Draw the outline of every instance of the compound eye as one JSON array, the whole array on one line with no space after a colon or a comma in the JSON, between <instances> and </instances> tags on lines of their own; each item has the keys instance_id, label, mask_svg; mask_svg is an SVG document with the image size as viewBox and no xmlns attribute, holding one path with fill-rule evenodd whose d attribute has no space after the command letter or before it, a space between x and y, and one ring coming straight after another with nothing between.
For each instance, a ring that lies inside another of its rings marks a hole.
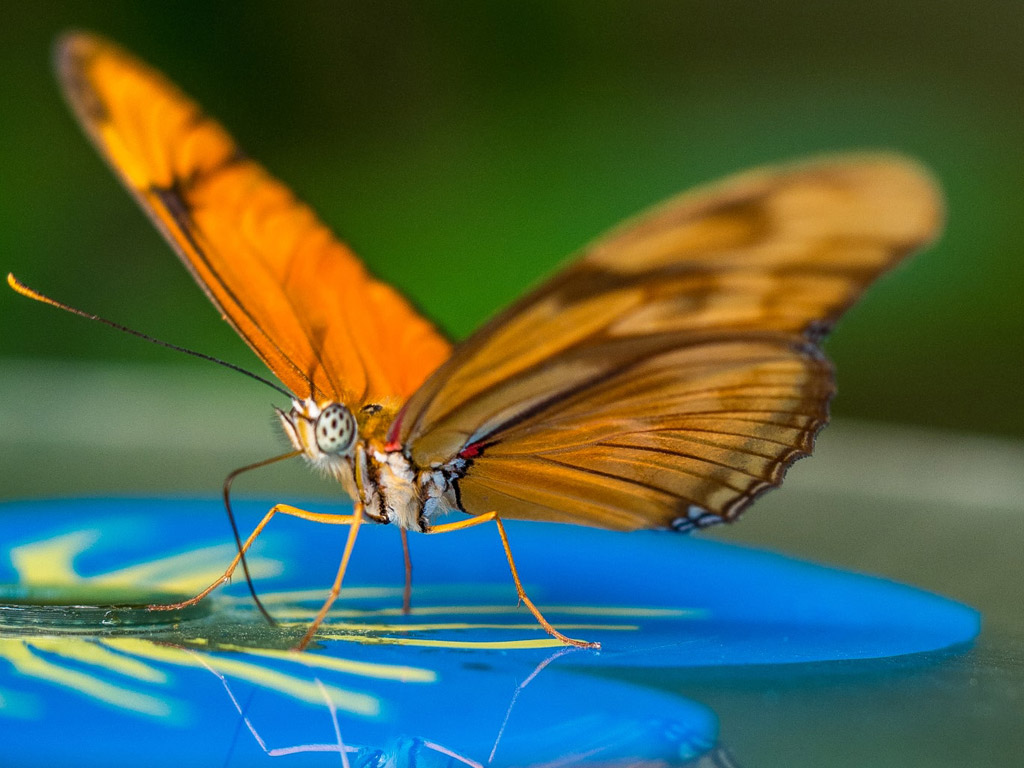
<instances>
[{"instance_id":1,"label":"compound eye","mask_svg":"<svg viewBox=\"0 0 1024 768\"><path fill-rule=\"evenodd\" d=\"M345 455L351 453L357 437L357 424L354 416L345 406L338 404L332 404L324 408L317 419L315 429L316 442L320 450L326 454Z\"/></svg>"}]
</instances>

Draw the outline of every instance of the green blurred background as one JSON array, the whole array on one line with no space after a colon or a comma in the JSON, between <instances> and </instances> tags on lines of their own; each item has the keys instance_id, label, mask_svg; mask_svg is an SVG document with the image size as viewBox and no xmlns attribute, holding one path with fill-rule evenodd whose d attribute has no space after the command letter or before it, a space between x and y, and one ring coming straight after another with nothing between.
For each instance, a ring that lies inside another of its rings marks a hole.
<instances>
[{"instance_id":1,"label":"green blurred background","mask_svg":"<svg viewBox=\"0 0 1024 768\"><path fill-rule=\"evenodd\" d=\"M949 195L949 225L942 242L881 282L841 325L828 347L839 365L838 415L1024 436L1024 314L1021 310L1024 243L1024 4L1017 2L696 2L582 2L234 3L53 2L5 4L0 29L0 265L42 291L162 338L251 366L255 360L216 314L83 137L62 103L49 66L49 46L60 31L80 26L106 34L165 71L227 125L245 147L310 201L377 273L398 285L457 338L463 336L603 229L680 190L753 165L831 151L885 147L915 155L934 170ZM170 361L187 369L198 364L6 293L0 295L0 373L24 370L15 360ZM251 387L224 373L224 387Z\"/></svg>"},{"instance_id":2,"label":"green blurred background","mask_svg":"<svg viewBox=\"0 0 1024 768\"><path fill-rule=\"evenodd\" d=\"M712 534L914 584L967 602L985 613L985 630L975 651L941 666L781 670L714 675L661 671L646 681L709 704L721 717L723 739L744 766L1003 766L1021 755L1024 634L1020 606L1024 433L1024 97L1024 2L938 0L621 2L5 2L0 19L0 268L59 298L160 337L252 367L259 364L212 308L82 135L63 104L50 72L49 49L57 33L76 26L104 33L159 67L226 123L244 147L307 198L378 274L395 282L456 337L463 336L605 228L681 190L754 165L829 152L881 147L911 154L932 168L948 193L950 223L942 241L880 282L842 322L827 346L839 367L838 423L825 432L817 454L740 524ZM0 497L126 493L215 494L228 471L287 449L267 404L283 398L230 372L147 345L0 290ZM292 501L315 495L338 498L337 483L317 482L299 461L246 475L235 492ZM196 545L184 519L180 546ZM961 436L931 426L981 433Z\"/></svg>"}]
</instances>

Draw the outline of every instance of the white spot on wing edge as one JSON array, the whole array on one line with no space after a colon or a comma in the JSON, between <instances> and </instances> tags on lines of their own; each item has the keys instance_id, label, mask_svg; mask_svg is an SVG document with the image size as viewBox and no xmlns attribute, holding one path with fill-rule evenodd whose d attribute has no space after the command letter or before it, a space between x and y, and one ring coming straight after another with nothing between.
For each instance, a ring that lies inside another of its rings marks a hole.
<instances>
[{"instance_id":1,"label":"white spot on wing edge","mask_svg":"<svg viewBox=\"0 0 1024 768\"><path fill-rule=\"evenodd\" d=\"M669 523L669 528L675 531L683 533L689 533L696 529L700 529L725 522L725 518L709 511L697 504L690 504L687 509L686 515L675 518Z\"/></svg>"}]
</instances>

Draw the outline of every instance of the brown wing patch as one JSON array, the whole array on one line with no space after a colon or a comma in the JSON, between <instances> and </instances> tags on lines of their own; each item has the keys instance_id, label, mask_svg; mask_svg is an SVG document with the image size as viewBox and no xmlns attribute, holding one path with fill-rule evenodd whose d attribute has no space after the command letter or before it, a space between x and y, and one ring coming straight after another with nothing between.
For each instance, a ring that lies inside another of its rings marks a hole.
<instances>
[{"instance_id":1,"label":"brown wing patch","mask_svg":"<svg viewBox=\"0 0 1024 768\"><path fill-rule=\"evenodd\" d=\"M258 164L245 158L227 132L163 76L107 41L88 35L74 34L64 38L57 48L57 67L68 100L100 151L160 228L214 304L286 387L299 396L339 400L353 405L390 398L404 399L448 356L450 344L393 289L372 277L349 248L336 240L313 212Z\"/></svg>"}]
</instances>

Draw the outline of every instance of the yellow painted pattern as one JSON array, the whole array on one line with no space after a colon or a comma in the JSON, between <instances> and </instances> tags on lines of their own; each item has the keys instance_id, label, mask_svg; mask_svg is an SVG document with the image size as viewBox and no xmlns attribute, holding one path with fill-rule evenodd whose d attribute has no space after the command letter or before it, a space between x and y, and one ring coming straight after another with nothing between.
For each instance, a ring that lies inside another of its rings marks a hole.
<instances>
[{"instance_id":1,"label":"yellow painted pattern","mask_svg":"<svg viewBox=\"0 0 1024 768\"><path fill-rule=\"evenodd\" d=\"M101 640L107 646L157 661L183 666L211 668L225 675L268 688L302 701L313 704L322 703L324 694L316 683L254 663L216 654L203 653L203 660L199 661L198 652L179 647L159 644L145 639L114 637ZM354 714L373 717L380 713L380 702L377 697L332 686L324 686L331 701L337 708Z\"/></svg>"},{"instance_id":2,"label":"yellow painted pattern","mask_svg":"<svg viewBox=\"0 0 1024 768\"><path fill-rule=\"evenodd\" d=\"M405 682L427 683L436 682L437 676L434 671L413 666L377 664L312 654L228 645L221 645L217 650L242 652L249 656L294 662L315 669L347 673L380 680L395 680Z\"/></svg>"},{"instance_id":3,"label":"yellow painted pattern","mask_svg":"<svg viewBox=\"0 0 1024 768\"><path fill-rule=\"evenodd\" d=\"M168 680L166 673L135 658L112 652L103 646L93 642L78 641L65 637L44 637L33 637L30 644L34 650L45 652L108 670L126 677L150 683L162 684Z\"/></svg>"},{"instance_id":4,"label":"yellow painted pattern","mask_svg":"<svg viewBox=\"0 0 1024 768\"><path fill-rule=\"evenodd\" d=\"M679 618L683 617L700 618L706 613L700 610L686 609L671 609L617 606L570 606L546 605L540 607L544 613L609 617L618 617L630 619L645 618ZM515 613L517 607L507 604L478 605L474 604L460 605L417 606L412 608L408 615L418 616L441 615L498 615ZM334 608L329 614L329 618L355 618L377 616L399 616L404 615L400 607L369 610ZM309 611L296 608L290 611L282 609L277 613L279 617L297 618L309 615ZM346 587L345 597L350 596Z\"/></svg>"},{"instance_id":5,"label":"yellow painted pattern","mask_svg":"<svg viewBox=\"0 0 1024 768\"><path fill-rule=\"evenodd\" d=\"M92 575L86 579L79 574L74 565L75 558L98 541L98 531L76 531L13 548L9 553L21 585L55 585L76 584L87 581L90 586L139 588L158 585L165 592L195 592L221 575L224 563L229 562L236 552L233 546L223 545L202 548ZM248 561L253 577L272 577L280 574L283 567L280 562L252 556Z\"/></svg>"},{"instance_id":6,"label":"yellow painted pattern","mask_svg":"<svg viewBox=\"0 0 1024 768\"><path fill-rule=\"evenodd\" d=\"M438 680L436 671L416 666L359 662L332 656L216 642L201 635L181 640L186 645L171 645L136 636L112 635L46 635L0 637L0 655L22 675L75 691L93 700L144 716L175 719L185 723L193 715L185 703L167 695L165 687L172 678L163 666L204 668L216 674L245 681L302 702L322 705L325 694L335 708L362 717L375 718L382 712L382 700L359 690L321 684L310 670L351 674L355 679L431 684ZM520 612L515 604L418 605L410 614L426 621L389 621L404 614L399 606L369 610L334 608L318 637L319 641L472 650L525 650L563 647L561 642L549 636L537 637L537 624L514 621ZM206 547L84 576L75 568L75 559L100 538L97 531L76 531L11 549L11 560L22 586L77 586L189 592L211 582L234 551L229 547ZM638 631L637 620L701 618L703 611L623 606L584 606L554 605L543 608L547 612L577 619L562 628L608 632ZM308 623L310 610L295 604L322 598L320 590L270 592L263 596L278 618L301 627ZM456 633L475 630L501 630L531 635L523 639L486 641L402 636L408 633ZM358 587L344 590L343 598L354 600L393 600L401 595L400 587ZM252 570L263 577L279 573L282 564L262 558L250 559ZM243 610L249 598L220 596L221 603ZM423 594L439 596L459 586L423 588ZM622 623L579 622L581 617L626 620ZM479 617L474 621L429 621L434 617ZM0 709L1 717L20 716L14 709ZM471 585L479 593L489 593L488 586ZM512 620L505 624L488 617L506 617Z\"/></svg>"},{"instance_id":7,"label":"yellow painted pattern","mask_svg":"<svg viewBox=\"0 0 1024 768\"><path fill-rule=\"evenodd\" d=\"M323 636L331 639L349 641L369 645L391 645L474 650L516 650L546 648L566 648L565 644L554 637L548 637L537 639L506 641L473 641L439 640L412 638L378 637L349 633L332 633L329 628L322 631L317 637Z\"/></svg>"},{"instance_id":8,"label":"yellow painted pattern","mask_svg":"<svg viewBox=\"0 0 1024 768\"><path fill-rule=\"evenodd\" d=\"M444 622L413 624L381 624L333 622L327 626L334 632L345 631L378 632L432 632L458 630L509 630L533 632L539 628L536 622L518 624L500 623L488 623ZM592 624L580 623L568 624L559 622L559 628L563 630L625 631L637 631L638 625L614 624ZM303 626L303 622L296 622L294 626L298 627Z\"/></svg>"},{"instance_id":9,"label":"yellow painted pattern","mask_svg":"<svg viewBox=\"0 0 1024 768\"><path fill-rule=\"evenodd\" d=\"M194 550L112 571L91 577L89 583L109 587L131 587L141 585L159 584L161 591L168 592L195 593L222 575L225 564L236 554L235 546L219 545ZM264 578L279 575L283 568L282 563L264 558L248 558L250 571L254 577Z\"/></svg>"},{"instance_id":10,"label":"yellow painted pattern","mask_svg":"<svg viewBox=\"0 0 1024 768\"><path fill-rule=\"evenodd\" d=\"M24 676L46 681L78 692L94 700L144 715L166 718L172 715L172 702L162 690L159 696L150 695L104 681L96 676L47 661L34 652L31 639L21 639L0 638L0 655ZM86 643L86 641L73 640L68 642Z\"/></svg>"},{"instance_id":11,"label":"yellow painted pattern","mask_svg":"<svg viewBox=\"0 0 1024 768\"><path fill-rule=\"evenodd\" d=\"M73 567L75 557L88 548L99 538L98 531L75 531L39 542L35 542L10 549L10 556L12 565L19 575L19 582L24 585L54 585L76 583L81 579Z\"/></svg>"}]
</instances>

